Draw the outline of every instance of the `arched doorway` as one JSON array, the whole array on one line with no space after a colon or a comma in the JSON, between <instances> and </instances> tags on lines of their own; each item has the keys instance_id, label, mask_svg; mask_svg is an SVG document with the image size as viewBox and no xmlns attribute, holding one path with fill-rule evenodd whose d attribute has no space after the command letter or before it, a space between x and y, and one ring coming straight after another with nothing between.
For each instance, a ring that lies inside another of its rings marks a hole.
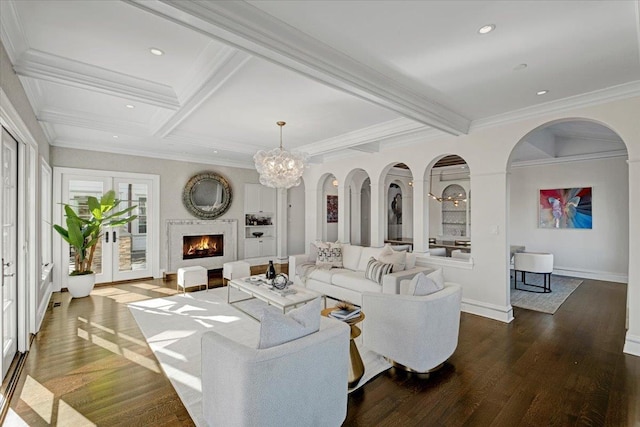
<instances>
[{"instance_id":1,"label":"arched doorway","mask_svg":"<svg viewBox=\"0 0 640 427\"><path fill-rule=\"evenodd\" d=\"M620 137L605 125L588 120L571 119L547 123L526 134L512 150L508 164L509 205L507 233L511 247L523 247L528 252L547 252L554 254L554 274L611 281L627 282L629 261L629 181L626 146ZM571 217L575 215L578 202L590 217L590 221L574 221ZM589 207L585 205L586 196L590 199Z\"/></svg>"}]
</instances>

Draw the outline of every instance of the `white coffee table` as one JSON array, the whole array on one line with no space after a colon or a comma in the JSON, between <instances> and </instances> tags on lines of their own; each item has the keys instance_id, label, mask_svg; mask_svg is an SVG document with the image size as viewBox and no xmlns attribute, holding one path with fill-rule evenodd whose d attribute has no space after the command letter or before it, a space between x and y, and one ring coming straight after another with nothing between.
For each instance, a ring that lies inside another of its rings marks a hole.
<instances>
[{"instance_id":1,"label":"white coffee table","mask_svg":"<svg viewBox=\"0 0 640 427\"><path fill-rule=\"evenodd\" d=\"M324 306L326 309L326 296L312 290L296 285L291 285L287 288L297 291L292 294L280 295L268 286L263 274L246 278L229 280L228 284L227 303L231 305L244 301L253 299L257 299L262 301L281 310L284 314L287 309L301 305L320 297L324 299ZM231 301L231 288L237 289L250 296L249 297ZM235 305L235 307L254 318L256 317L242 309L239 305Z\"/></svg>"}]
</instances>

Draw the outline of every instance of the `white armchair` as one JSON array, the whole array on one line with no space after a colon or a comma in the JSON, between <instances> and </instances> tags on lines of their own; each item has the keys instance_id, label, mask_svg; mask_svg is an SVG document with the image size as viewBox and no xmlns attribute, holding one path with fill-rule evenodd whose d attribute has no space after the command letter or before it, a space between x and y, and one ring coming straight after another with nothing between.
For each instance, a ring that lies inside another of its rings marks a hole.
<instances>
[{"instance_id":1,"label":"white armchair","mask_svg":"<svg viewBox=\"0 0 640 427\"><path fill-rule=\"evenodd\" d=\"M514 255L514 288L520 290L531 292L546 293L551 293L551 275L553 271L553 254L547 253L525 252L516 252ZM526 272L543 274L544 282L542 286L530 284L526 283ZM522 284L527 286L541 289L540 291L536 290L522 288L518 288L517 283L517 273L521 272L521 280Z\"/></svg>"},{"instance_id":2,"label":"white armchair","mask_svg":"<svg viewBox=\"0 0 640 427\"><path fill-rule=\"evenodd\" d=\"M208 426L280 426L289 425L340 426L345 419L347 407L347 384L349 360L349 328L345 323L331 319L322 318L320 331L274 347L263 349L250 348L227 338L213 331L205 333L202 338L202 405L204 417Z\"/></svg>"},{"instance_id":3,"label":"white armchair","mask_svg":"<svg viewBox=\"0 0 640 427\"><path fill-rule=\"evenodd\" d=\"M366 316L363 328L363 344L372 350L416 372L428 372L436 369L451 356L457 347L459 330L461 299L461 285L446 281L444 289L426 296L400 295L369 293L364 293L362 309Z\"/></svg>"}]
</instances>

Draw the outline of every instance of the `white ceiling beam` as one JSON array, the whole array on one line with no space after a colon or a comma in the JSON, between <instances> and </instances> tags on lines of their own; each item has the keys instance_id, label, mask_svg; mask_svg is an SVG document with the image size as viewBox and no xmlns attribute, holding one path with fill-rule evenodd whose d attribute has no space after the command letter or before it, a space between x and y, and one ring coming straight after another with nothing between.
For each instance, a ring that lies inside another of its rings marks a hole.
<instances>
[{"instance_id":1,"label":"white ceiling beam","mask_svg":"<svg viewBox=\"0 0 640 427\"><path fill-rule=\"evenodd\" d=\"M402 85L391 77L361 63L349 56L292 27L244 1L199 2L180 0L123 0L164 18L200 32L235 47L285 67L322 83L378 105L418 122L454 135L467 134L471 121L456 112Z\"/></svg>"},{"instance_id":2,"label":"white ceiling beam","mask_svg":"<svg viewBox=\"0 0 640 427\"><path fill-rule=\"evenodd\" d=\"M42 122L97 130L109 132L120 135L127 135L141 137L149 137L149 131L145 124L131 121L121 120L86 113L78 111L64 111L57 109L45 107L37 113L37 119Z\"/></svg>"},{"instance_id":3,"label":"white ceiling beam","mask_svg":"<svg viewBox=\"0 0 640 427\"><path fill-rule=\"evenodd\" d=\"M164 137L169 134L195 111L206 101L214 95L214 94L252 57L244 52L228 47L224 47L208 64L204 64L195 68L206 71L195 79L190 79L191 85L186 91L186 100L176 112L158 112L164 116L156 115L152 121L157 123L152 130L154 135L158 137Z\"/></svg>"},{"instance_id":4,"label":"white ceiling beam","mask_svg":"<svg viewBox=\"0 0 640 427\"><path fill-rule=\"evenodd\" d=\"M323 154L364 145L381 141L382 140L418 132L427 128L423 124L404 118L400 118L347 133L334 137L318 141L298 147L297 151L305 152L311 155Z\"/></svg>"},{"instance_id":5,"label":"white ceiling beam","mask_svg":"<svg viewBox=\"0 0 640 427\"><path fill-rule=\"evenodd\" d=\"M212 150L225 150L238 153L254 155L258 151L265 148L259 146L243 143L218 139L214 139L208 136L199 135L183 131L175 131L163 138L165 141L177 143L184 146L208 147Z\"/></svg>"},{"instance_id":6,"label":"white ceiling beam","mask_svg":"<svg viewBox=\"0 0 640 427\"><path fill-rule=\"evenodd\" d=\"M14 69L18 75L49 81L56 83L102 93L114 96L121 96L127 99L174 110L179 107L178 99L173 89L169 86L134 77L36 50L30 48L15 62Z\"/></svg>"},{"instance_id":7,"label":"white ceiling beam","mask_svg":"<svg viewBox=\"0 0 640 427\"><path fill-rule=\"evenodd\" d=\"M380 142L371 142L373 143L369 143L350 147L350 149L357 151L368 153L376 153L380 152Z\"/></svg>"}]
</instances>

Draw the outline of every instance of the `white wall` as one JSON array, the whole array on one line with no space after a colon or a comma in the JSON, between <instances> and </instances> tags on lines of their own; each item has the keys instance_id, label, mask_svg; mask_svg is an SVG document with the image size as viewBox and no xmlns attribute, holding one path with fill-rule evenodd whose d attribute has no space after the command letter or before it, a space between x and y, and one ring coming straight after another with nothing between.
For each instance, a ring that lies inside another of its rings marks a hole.
<instances>
[{"instance_id":1,"label":"white wall","mask_svg":"<svg viewBox=\"0 0 640 427\"><path fill-rule=\"evenodd\" d=\"M565 274L581 277L594 277L604 280L626 282L627 278L629 238L628 229L629 212L628 193L628 169L625 157L557 164L549 165L512 168L510 183L510 244L526 245L526 251L550 252L554 254L554 269L556 273ZM538 227L539 189L572 188L574 187L592 187L593 229L543 229Z\"/></svg>"},{"instance_id":2,"label":"white wall","mask_svg":"<svg viewBox=\"0 0 640 427\"><path fill-rule=\"evenodd\" d=\"M305 202L304 185L302 184L296 187L293 187L287 190L287 250L289 255L294 254L300 254L305 253L304 237L305 223Z\"/></svg>"},{"instance_id":3,"label":"white wall","mask_svg":"<svg viewBox=\"0 0 640 427\"><path fill-rule=\"evenodd\" d=\"M182 194L184 186L193 175L206 171L212 171L220 174L226 178L230 184L232 191L232 200L229 210L219 219L237 219L239 228L244 226L244 183L259 183L258 175L255 170L168 160L72 149L52 147L51 152L52 166L107 170L155 174L160 175L160 242L162 242L160 257L161 269L167 269L166 262L166 219L191 219L195 218L187 211L182 202ZM242 260L244 252L244 239L238 238L238 258ZM240 229L237 236L244 236L244 229Z\"/></svg>"},{"instance_id":4,"label":"white wall","mask_svg":"<svg viewBox=\"0 0 640 427\"><path fill-rule=\"evenodd\" d=\"M442 265L445 275L463 286L463 310L508 322L513 319L509 288L509 244L511 240L508 217L510 175L508 171L509 159L514 146L523 138L534 130L559 120L591 120L607 126L619 134L627 147L629 159L629 260L628 274L629 326L624 351L640 356L640 263L632 261L640 258L640 122L637 118L640 107L640 96L618 97L599 94L577 100L552 102L526 110L474 124L469 134L455 137L428 131L389 139L383 150L378 153L353 154L348 157L311 166L304 175L307 192L306 212L318 212L318 198L314 191L327 173L334 173L340 182L356 168L364 170L371 179L371 246L380 246L383 241L384 201L385 197L384 178L391 164L403 162L409 167L414 177L425 177L414 182L416 194L426 194L427 167L443 155L456 154L465 159L471 171L471 234L473 238L473 260L470 264L450 261ZM414 205L414 230L428 230L428 205L416 197ZM305 239L310 242L318 238L317 222L311 217L306 225ZM414 232L414 250L418 253L425 252L427 236ZM421 258L422 263L430 262L427 257ZM579 101L583 102L583 106L576 106Z\"/></svg>"}]
</instances>

